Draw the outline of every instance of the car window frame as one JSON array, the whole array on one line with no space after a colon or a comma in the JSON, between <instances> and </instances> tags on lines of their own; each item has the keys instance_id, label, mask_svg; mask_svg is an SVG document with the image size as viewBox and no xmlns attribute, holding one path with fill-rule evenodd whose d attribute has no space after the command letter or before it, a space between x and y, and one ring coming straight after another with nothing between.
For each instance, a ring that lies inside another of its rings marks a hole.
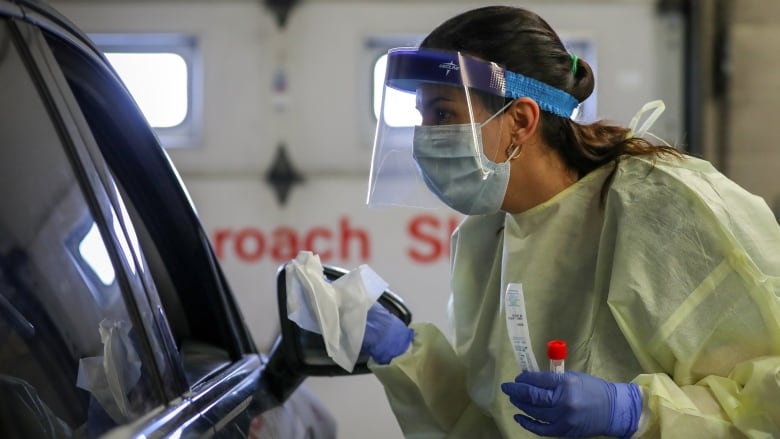
<instances>
[{"instance_id":1,"label":"car window frame","mask_svg":"<svg viewBox=\"0 0 780 439\"><path fill-rule=\"evenodd\" d=\"M126 148L114 148L110 152L122 155L123 169L133 168L136 174L154 176L157 190L162 193L150 193L149 202L154 204L153 211L166 213L167 223L177 225L170 229L171 235L177 235L181 241L197 247L181 251L179 255L182 261L192 257L194 253L205 258L175 264L182 272L197 267L204 269L192 274L211 286L203 290L213 295L210 305L220 307L216 314L226 320L218 322L224 327L213 328L223 332L222 340L227 342L231 358L238 361L246 353L258 353L222 272L207 235L202 226L191 201L168 156L119 77L102 54L94 46L69 37L62 40L78 48L79 55L86 57L98 73L112 78L118 88L112 92L121 93L128 106L123 114L104 118L112 123L119 119L133 129L124 131L134 140L125 140ZM103 152L96 142L91 142L88 146L102 173L106 175L106 181L120 180L126 183L132 179L110 175L112 171ZM55 29L46 29L49 33L62 37ZM75 110L81 112L77 101ZM166 260L176 262L172 257ZM186 239L181 238L187 233Z\"/></svg>"}]
</instances>

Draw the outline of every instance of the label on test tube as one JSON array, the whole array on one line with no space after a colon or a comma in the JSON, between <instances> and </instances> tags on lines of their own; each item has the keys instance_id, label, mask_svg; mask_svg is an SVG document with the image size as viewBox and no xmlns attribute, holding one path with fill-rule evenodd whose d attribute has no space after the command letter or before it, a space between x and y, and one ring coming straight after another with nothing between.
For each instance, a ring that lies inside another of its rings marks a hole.
<instances>
[{"instance_id":1,"label":"label on test tube","mask_svg":"<svg viewBox=\"0 0 780 439\"><path fill-rule=\"evenodd\" d=\"M522 284L510 283L507 287L504 301L508 334L512 345L514 354L522 371L538 371L539 369L532 348L528 330L526 312Z\"/></svg>"}]
</instances>

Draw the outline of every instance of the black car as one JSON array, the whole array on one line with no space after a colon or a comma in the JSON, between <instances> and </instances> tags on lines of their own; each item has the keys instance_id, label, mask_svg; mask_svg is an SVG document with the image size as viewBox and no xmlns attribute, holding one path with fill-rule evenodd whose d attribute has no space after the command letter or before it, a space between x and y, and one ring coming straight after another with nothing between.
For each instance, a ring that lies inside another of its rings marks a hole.
<instances>
[{"instance_id":1,"label":"black car","mask_svg":"<svg viewBox=\"0 0 780 439\"><path fill-rule=\"evenodd\" d=\"M0 437L187 437L194 436L335 438L334 419L301 384L305 376L346 374L326 356L321 337L298 329L286 319L283 270L279 270L279 287L268 285L269 294L279 294L282 336L269 356L257 351L189 198L163 148L111 66L88 38L59 14L40 2L0 0L0 287ZM409 311L388 291L379 300L408 323ZM324 275L336 279L343 271L327 266ZM363 356L353 373L367 372Z\"/></svg>"}]
</instances>

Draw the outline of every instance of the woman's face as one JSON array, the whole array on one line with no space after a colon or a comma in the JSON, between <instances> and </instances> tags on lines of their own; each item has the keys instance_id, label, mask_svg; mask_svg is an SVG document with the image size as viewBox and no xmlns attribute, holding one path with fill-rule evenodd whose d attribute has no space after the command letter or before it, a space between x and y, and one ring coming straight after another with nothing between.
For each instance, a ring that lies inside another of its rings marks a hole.
<instances>
[{"instance_id":1,"label":"woman's face","mask_svg":"<svg viewBox=\"0 0 780 439\"><path fill-rule=\"evenodd\" d=\"M472 93L467 99L466 90L462 87L437 84L422 84L417 88L416 101L416 107L422 117L422 125L435 125L468 124L472 123L483 124L495 113L491 110L485 107L483 97ZM500 146L504 144L504 150L509 144L509 135L507 127L502 127L504 119L503 115L498 115L482 127L482 140L485 156L495 162L502 162L505 158L499 155L501 150ZM472 113L470 113L468 104L470 100Z\"/></svg>"}]
</instances>

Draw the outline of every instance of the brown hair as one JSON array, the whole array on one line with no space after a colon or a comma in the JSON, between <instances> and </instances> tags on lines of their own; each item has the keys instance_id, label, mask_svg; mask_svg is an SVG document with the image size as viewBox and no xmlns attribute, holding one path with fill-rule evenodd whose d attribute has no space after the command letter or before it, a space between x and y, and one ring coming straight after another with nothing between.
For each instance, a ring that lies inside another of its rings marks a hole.
<instances>
[{"instance_id":1,"label":"brown hair","mask_svg":"<svg viewBox=\"0 0 780 439\"><path fill-rule=\"evenodd\" d=\"M421 43L421 47L461 52L502 65L509 70L538 80L558 89L565 91L582 103L593 91L595 83L593 72L586 61L571 56L556 33L546 21L533 12L520 8L504 6L488 6L466 12L449 19L432 31ZM542 139L561 156L566 165L577 172L580 178L597 168L624 155L668 154L680 157L680 153L672 147L653 144L644 139L630 136L628 128L602 121L589 124L581 124L569 119L542 110L540 125Z\"/></svg>"}]
</instances>

